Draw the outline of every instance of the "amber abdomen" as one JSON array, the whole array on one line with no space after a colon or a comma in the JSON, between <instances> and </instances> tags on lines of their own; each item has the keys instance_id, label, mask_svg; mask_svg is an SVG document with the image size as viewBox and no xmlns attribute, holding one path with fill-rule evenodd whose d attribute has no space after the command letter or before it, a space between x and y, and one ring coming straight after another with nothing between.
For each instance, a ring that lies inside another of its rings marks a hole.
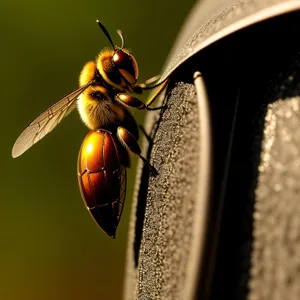
<instances>
[{"instance_id":1,"label":"amber abdomen","mask_svg":"<svg viewBox=\"0 0 300 300\"><path fill-rule=\"evenodd\" d=\"M97 129L88 133L81 146L78 159L78 179L81 194L86 205L93 218L106 233L113 238L115 237L115 232L121 216L126 192L126 165L128 165L128 155L117 139L111 132L101 129Z\"/></svg>"}]
</instances>

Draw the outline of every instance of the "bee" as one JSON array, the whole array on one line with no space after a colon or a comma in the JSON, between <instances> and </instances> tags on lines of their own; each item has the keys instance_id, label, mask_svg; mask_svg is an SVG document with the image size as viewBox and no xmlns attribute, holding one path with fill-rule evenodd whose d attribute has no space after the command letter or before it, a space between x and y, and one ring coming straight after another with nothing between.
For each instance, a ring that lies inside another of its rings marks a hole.
<instances>
[{"instance_id":1,"label":"bee","mask_svg":"<svg viewBox=\"0 0 300 300\"><path fill-rule=\"evenodd\" d=\"M18 157L55 128L61 121L65 117L77 107L83 123L91 130L87 135L81 146L78 159L78 180L82 197L93 218L108 235L114 238L117 226L121 217L126 191L126 168L130 166L129 152L139 156L154 174L156 169L142 155L138 144L139 134L137 123L128 109L130 107L145 110L158 110L164 107L150 107L167 85L168 79L158 84L153 84L159 77L154 77L141 84L137 84L139 73L138 64L128 49L124 48L125 41L121 30L116 30L121 40L121 47L115 46L107 30L101 22L97 20L98 25L105 35L113 49L105 49L100 52L95 61L90 61L85 64L79 76L79 88L64 97L43 112L25 128L16 141L12 150L12 157ZM144 90L149 90L157 87L156 91L146 104L129 93L141 94Z\"/></svg>"}]
</instances>

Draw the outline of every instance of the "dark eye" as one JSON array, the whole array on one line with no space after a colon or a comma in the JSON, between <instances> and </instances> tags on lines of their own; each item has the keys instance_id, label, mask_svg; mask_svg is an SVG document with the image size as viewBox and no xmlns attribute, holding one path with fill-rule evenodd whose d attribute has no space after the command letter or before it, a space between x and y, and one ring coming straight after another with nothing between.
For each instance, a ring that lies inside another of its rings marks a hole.
<instances>
[{"instance_id":1,"label":"dark eye","mask_svg":"<svg viewBox=\"0 0 300 300\"><path fill-rule=\"evenodd\" d=\"M131 84L135 84L138 78L138 68L137 63L133 56L129 53L126 52L122 50L116 50L112 58L114 64L118 69L122 76L127 82Z\"/></svg>"}]
</instances>

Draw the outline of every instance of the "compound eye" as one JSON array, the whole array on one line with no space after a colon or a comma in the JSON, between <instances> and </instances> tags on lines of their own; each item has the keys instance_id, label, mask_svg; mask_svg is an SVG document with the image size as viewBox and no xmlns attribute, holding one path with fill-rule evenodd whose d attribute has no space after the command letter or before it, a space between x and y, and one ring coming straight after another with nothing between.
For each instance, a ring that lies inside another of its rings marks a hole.
<instances>
[{"instance_id":1,"label":"compound eye","mask_svg":"<svg viewBox=\"0 0 300 300\"><path fill-rule=\"evenodd\" d=\"M112 58L114 64L118 69L124 79L130 84L135 84L138 78L138 66L136 61L132 55L122 50L116 50Z\"/></svg>"}]
</instances>

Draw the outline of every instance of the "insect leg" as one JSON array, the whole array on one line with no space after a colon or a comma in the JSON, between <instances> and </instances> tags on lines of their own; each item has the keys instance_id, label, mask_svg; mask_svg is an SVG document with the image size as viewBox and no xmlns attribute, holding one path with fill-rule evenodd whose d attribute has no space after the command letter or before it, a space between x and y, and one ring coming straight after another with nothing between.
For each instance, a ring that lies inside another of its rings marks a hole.
<instances>
[{"instance_id":1,"label":"insect leg","mask_svg":"<svg viewBox=\"0 0 300 300\"><path fill-rule=\"evenodd\" d=\"M117 94L116 97L117 100L121 102L121 103L131 107L136 108L142 110L157 110L165 108L165 106L164 106L153 108L150 107L137 98L131 95L127 94Z\"/></svg>"},{"instance_id":2,"label":"insect leg","mask_svg":"<svg viewBox=\"0 0 300 300\"><path fill-rule=\"evenodd\" d=\"M159 85L160 84L156 85L152 85L152 86L150 85L154 83L153 82L157 81L160 77L160 75L155 75L157 76L154 76L150 78L144 82L136 85L137 86L143 90L145 90L150 89Z\"/></svg>"},{"instance_id":3,"label":"insect leg","mask_svg":"<svg viewBox=\"0 0 300 300\"><path fill-rule=\"evenodd\" d=\"M143 110L156 110L165 109L166 107L165 105L163 106L152 108L150 106L158 97L164 89L166 86L168 82L168 80L167 80L162 83L161 83L159 87L155 92L152 97L148 100L146 104L141 101L137 98L131 95L120 93L116 95L116 99L122 103L131 107L132 107Z\"/></svg>"},{"instance_id":4,"label":"insect leg","mask_svg":"<svg viewBox=\"0 0 300 300\"><path fill-rule=\"evenodd\" d=\"M149 134L148 134L142 125L140 125L138 126L143 133L146 138L151 146L153 143L153 141Z\"/></svg>"},{"instance_id":5,"label":"insect leg","mask_svg":"<svg viewBox=\"0 0 300 300\"><path fill-rule=\"evenodd\" d=\"M141 155L141 150L135 138L128 130L123 127L119 126L117 129L117 137L121 143L126 149L140 157L143 161L149 168L152 174L153 175L157 175L157 171L149 162L146 158Z\"/></svg>"},{"instance_id":6,"label":"insect leg","mask_svg":"<svg viewBox=\"0 0 300 300\"><path fill-rule=\"evenodd\" d=\"M160 86L161 83L155 84L151 84L156 81L160 78L160 75L157 75L147 80L143 83L137 84L133 87L133 91L138 94L142 94L144 90L149 90L154 88Z\"/></svg>"},{"instance_id":7,"label":"insect leg","mask_svg":"<svg viewBox=\"0 0 300 300\"><path fill-rule=\"evenodd\" d=\"M154 104L154 102L166 87L169 82L169 80L167 79L161 83L155 92L147 102L146 105L148 108L153 102ZM164 106L161 108L165 108L165 106ZM156 108L151 109L153 110Z\"/></svg>"}]
</instances>

